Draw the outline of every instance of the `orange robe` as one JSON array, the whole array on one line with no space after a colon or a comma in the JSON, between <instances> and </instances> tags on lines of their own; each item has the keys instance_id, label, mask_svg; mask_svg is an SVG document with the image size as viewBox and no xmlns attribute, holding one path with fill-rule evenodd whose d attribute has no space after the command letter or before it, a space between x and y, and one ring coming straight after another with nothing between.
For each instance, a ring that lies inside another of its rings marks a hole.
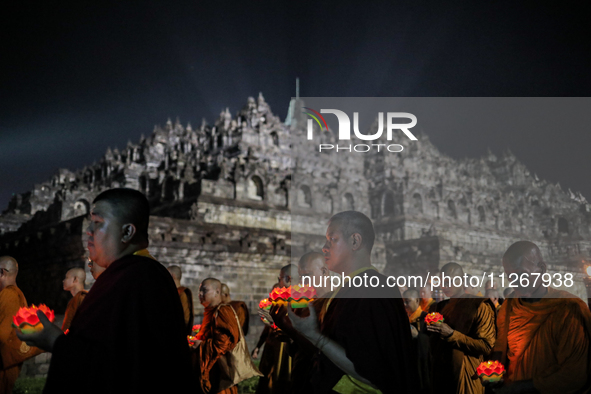
<instances>
[{"instance_id":1,"label":"orange robe","mask_svg":"<svg viewBox=\"0 0 591 394\"><path fill-rule=\"evenodd\" d=\"M244 337L248 334L249 326L249 320L250 314L247 306L245 302L241 301L232 301L229 303L235 311L237 315L241 325Z\"/></svg>"},{"instance_id":2,"label":"orange robe","mask_svg":"<svg viewBox=\"0 0 591 394\"><path fill-rule=\"evenodd\" d=\"M16 330L12 326L13 318L17 313L20 307L27 307L27 302L21 290L15 285L9 285L0 292L0 393L7 394L12 393L13 388L21 370L22 364L25 360L43 352L42 350L34 347L30 347L25 343L20 341L16 335Z\"/></svg>"},{"instance_id":3,"label":"orange robe","mask_svg":"<svg viewBox=\"0 0 591 394\"><path fill-rule=\"evenodd\" d=\"M567 292L549 288L548 294L539 301L531 303L515 298L506 299L501 307L497 321L499 333L495 352L506 352L508 361L506 365L507 371L505 378L507 384L522 380L533 380L534 387L541 393L558 393L565 394L583 392L590 372L589 353L591 322L591 313L587 305L582 300ZM507 329L507 316L509 311L509 320Z\"/></svg>"},{"instance_id":4,"label":"orange robe","mask_svg":"<svg viewBox=\"0 0 591 394\"><path fill-rule=\"evenodd\" d=\"M429 309L435 302L436 301L432 298L430 298L430 299L426 301L422 299L421 298L420 304L419 304L422 310L428 313L429 313Z\"/></svg>"},{"instance_id":5,"label":"orange robe","mask_svg":"<svg viewBox=\"0 0 591 394\"><path fill-rule=\"evenodd\" d=\"M67 306L62 327L62 331L66 332L69 328L78 308L88 293L89 292L85 290L81 290L70 300Z\"/></svg>"},{"instance_id":6,"label":"orange robe","mask_svg":"<svg viewBox=\"0 0 591 394\"><path fill-rule=\"evenodd\" d=\"M204 312L204 319L199 333L202 342L196 350L195 356L197 357L196 374L198 375L201 389L204 393L212 393L235 394L239 393L236 386L220 391L218 388L220 377L219 369L216 367L216 363L220 357L229 352L236 346L240 339L240 333L237 319L233 310L228 304L223 304L216 308L206 308Z\"/></svg>"},{"instance_id":7,"label":"orange robe","mask_svg":"<svg viewBox=\"0 0 591 394\"><path fill-rule=\"evenodd\" d=\"M436 310L443 315L445 323L455 330L449 338L442 338L436 335L431 335L431 348L433 359L433 388L439 393L456 393L460 394L475 393L484 394L484 388L479 379L474 379L477 367L494 348L496 335L496 328L495 324L496 316L494 307L490 299L480 298L467 295L460 298L454 298L438 303Z\"/></svg>"}]
</instances>

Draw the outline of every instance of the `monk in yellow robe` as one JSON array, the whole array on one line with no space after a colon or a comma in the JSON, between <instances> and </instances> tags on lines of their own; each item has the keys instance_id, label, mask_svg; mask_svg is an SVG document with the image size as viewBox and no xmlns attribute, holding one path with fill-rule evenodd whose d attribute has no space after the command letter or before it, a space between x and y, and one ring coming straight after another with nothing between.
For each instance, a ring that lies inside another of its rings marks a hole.
<instances>
[{"instance_id":1,"label":"monk in yellow robe","mask_svg":"<svg viewBox=\"0 0 591 394\"><path fill-rule=\"evenodd\" d=\"M202 282L199 291L199 299L204 308L204 318L194 350L194 369L199 381L199 386L203 393L238 394L237 385L220 391L219 385L220 381L220 372L217 361L236 346L240 339L240 330L236 314L230 306L222 303L221 292L221 281L209 277Z\"/></svg>"},{"instance_id":2,"label":"monk in yellow robe","mask_svg":"<svg viewBox=\"0 0 591 394\"><path fill-rule=\"evenodd\" d=\"M526 392L566 394L588 392L590 372L589 356L591 325L591 313L588 307L582 300L567 292L543 286L542 276L547 271L538 246L528 241L520 241L510 246L503 258L503 267L507 275L516 274L529 276L529 286L525 287L518 281L512 298L507 298L501 307L497 321L499 332L497 343L495 347L495 358L499 359L506 367L505 382L502 388L494 390L500 393L515 393ZM535 283L533 274L540 274L540 279Z\"/></svg>"},{"instance_id":3,"label":"monk in yellow robe","mask_svg":"<svg viewBox=\"0 0 591 394\"><path fill-rule=\"evenodd\" d=\"M69 328L78 308L88 293L88 291L84 290L84 286L86 274L83 268L72 268L67 272L64 280L63 281L63 289L70 292L73 297L68 303L62 325L62 331L66 332Z\"/></svg>"},{"instance_id":4,"label":"monk in yellow robe","mask_svg":"<svg viewBox=\"0 0 591 394\"><path fill-rule=\"evenodd\" d=\"M437 303L436 311L444 316L444 324L427 326L427 331L432 332L430 344L433 358L433 386L438 393L483 394L485 389L480 380L475 378L476 370L479 365L492 351L495 344L496 332L495 322L496 318L495 309L490 300L481 297L477 297L467 292L465 286L454 286L452 281L444 279L442 285L443 291L450 299ZM464 276L462 267L456 263L448 263L441 268L442 273L448 277Z\"/></svg>"},{"instance_id":5,"label":"monk in yellow robe","mask_svg":"<svg viewBox=\"0 0 591 394\"><path fill-rule=\"evenodd\" d=\"M192 293L190 289L181 285L182 272L179 266L174 265L167 268L175 283L182 304L187 335L191 335L192 331L193 324L194 318L193 297Z\"/></svg>"},{"instance_id":6,"label":"monk in yellow robe","mask_svg":"<svg viewBox=\"0 0 591 394\"><path fill-rule=\"evenodd\" d=\"M18 265L15 259L6 256L0 258L0 393L6 394L10 394L19 375L22 365L25 360L43 352L40 349L29 346L17 338L15 329L12 326L13 318L17 313L19 308L28 306L25 297L16 284L16 279L18 271Z\"/></svg>"}]
</instances>

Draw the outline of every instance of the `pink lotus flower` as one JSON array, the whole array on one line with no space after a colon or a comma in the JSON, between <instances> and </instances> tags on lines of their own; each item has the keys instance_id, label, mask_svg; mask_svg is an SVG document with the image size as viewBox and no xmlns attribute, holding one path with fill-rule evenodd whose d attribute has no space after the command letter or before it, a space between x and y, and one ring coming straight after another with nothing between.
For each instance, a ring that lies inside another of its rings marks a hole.
<instances>
[{"instance_id":1,"label":"pink lotus flower","mask_svg":"<svg viewBox=\"0 0 591 394\"><path fill-rule=\"evenodd\" d=\"M289 298L291 294L291 286L287 288L285 288L285 287L272 289L274 290L269 294L269 299L274 303L276 303L280 301L287 301Z\"/></svg>"},{"instance_id":2,"label":"pink lotus flower","mask_svg":"<svg viewBox=\"0 0 591 394\"><path fill-rule=\"evenodd\" d=\"M42 304L37 307L33 305L30 307L21 307L17 313L13 318L13 326L19 328L22 332L27 334L39 331L43 329L43 325L40 323L39 319L36 314L38 310L42 311L47 317L49 321L53 322L55 318L54 310L49 309L46 305Z\"/></svg>"},{"instance_id":3,"label":"pink lotus flower","mask_svg":"<svg viewBox=\"0 0 591 394\"><path fill-rule=\"evenodd\" d=\"M497 361L488 361L486 362L482 362L477 368L477 373L480 377L480 375L490 376L494 374L500 375L503 374L505 370L503 364Z\"/></svg>"},{"instance_id":4,"label":"pink lotus flower","mask_svg":"<svg viewBox=\"0 0 591 394\"><path fill-rule=\"evenodd\" d=\"M268 300L268 299L264 299L260 301L259 306L260 309L270 309L273 304L273 303Z\"/></svg>"},{"instance_id":5,"label":"pink lotus flower","mask_svg":"<svg viewBox=\"0 0 591 394\"><path fill-rule=\"evenodd\" d=\"M302 286L296 285L291 288L291 300L297 301L303 299L311 300L312 299L316 296L316 292L314 288L310 286Z\"/></svg>"}]
</instances>

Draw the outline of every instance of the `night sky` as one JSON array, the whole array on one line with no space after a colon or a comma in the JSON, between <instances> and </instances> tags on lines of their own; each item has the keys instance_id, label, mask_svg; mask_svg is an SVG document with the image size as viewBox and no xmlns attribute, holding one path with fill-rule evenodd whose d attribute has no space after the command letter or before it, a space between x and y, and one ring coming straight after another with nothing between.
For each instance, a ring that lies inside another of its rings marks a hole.
<instances>
[{"instance_id":1,"label":"night sky","mask_svg":"<svg viewBox=\"0 0 591 394\"><path fill-rule=\"evenodd\" d=\"M300 96L385 97L407 96L449 97L458 96L513 97L542 96L585 97L591 92L590 32L589 13L572 3L552 2L557 6L515 5L510 2L468 2L456 6L449 2L413 1L369 6L364 2L207 1L199 2L100 2L89 3L41 2L4 10L1 14L0 109L0 211L5 208L12 194L31 190L33 185L49 179L59 167L74 170L99 160L109 146L123 148L129 140L137 142L141 134L149 135L155 124L164 124L169 117L197 127L205 117L211 124L227 106L233 114L245 104L248 97L262 92L276 115L285 118L291 96L295 94L295 77L301 80ZM591 136L590 125L574 125L542 133L534 129L465 135L461 133L429 131L430 139L444 152L456 158L481 156L489 148L498 155L508 148L538 176L582 192L591 201L591 184L589 180Z\"/></svg>"}]
</instances>

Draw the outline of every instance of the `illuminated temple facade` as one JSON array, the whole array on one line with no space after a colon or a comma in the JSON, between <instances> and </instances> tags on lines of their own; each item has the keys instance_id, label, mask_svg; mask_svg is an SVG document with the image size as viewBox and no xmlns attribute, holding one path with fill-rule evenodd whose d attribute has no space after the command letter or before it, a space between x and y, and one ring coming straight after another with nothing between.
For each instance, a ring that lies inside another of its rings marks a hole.
<instances>
[{"instance_id":1,"label":"illuminated temple facade","mask_svg":"<svg viewBox=\"0 0 591 394\"><path fill-rule=\"evenodd\" d=\"M98 162L76 171L59 170L53 178L35 186L32 191L15 196L0 217L0 255L12 255L20 262L19 284L31 302L44 302L64 309L69 295L59 285L67 268L86 265L85 218L94 197L106 188L129 187L143 191L151 202L150 251L161 263L181 265L184 285L189 286L196 296L200 280L208 276L218 277L229 285L234 299L246 300L252 312L276 281L278 269L308 250L321 250L327 219L334 213L351 209L362 211L374 220L377 238L373 254L374 265L391 275L427 275L451 260L462 264L468 273L503 272L499 261L509 244L525 238L538 244L552 272L574 272L576 285L571 291L584 298L582 263L591 259L591 208L583 196L537 178L510 153L457 161L440 153L424 135L418 141L406 144L403 153L334 154L298 155L305 134L304 121L296 116L303 102L293 98L287 122L274 115L261 94L257 99L251 98L235 116L224 110L212 125L205 123L196 128L169 120L163 127L157 125L151 135L120 150L110 148ZM333 133L317 133L318 142L334 141Z\"/></svg>"}]
</instances>

